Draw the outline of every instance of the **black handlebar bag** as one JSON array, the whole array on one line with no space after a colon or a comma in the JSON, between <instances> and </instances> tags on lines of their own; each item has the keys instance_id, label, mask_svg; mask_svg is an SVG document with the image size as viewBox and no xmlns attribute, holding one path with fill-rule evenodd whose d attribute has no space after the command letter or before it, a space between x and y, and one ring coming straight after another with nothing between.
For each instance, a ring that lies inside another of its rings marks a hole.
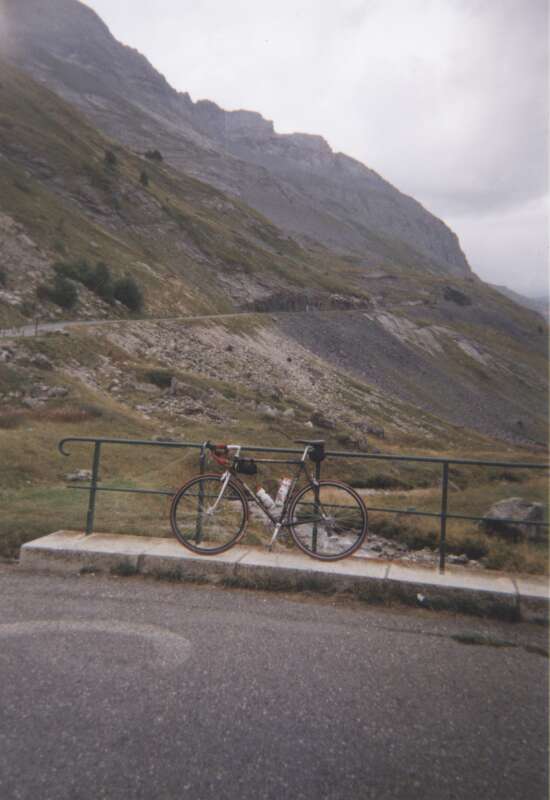
<instances>
[{"instance_id":1,"label":"black handlebar bag","mask_svg":"<svg viewBox=\"0 0 550 800\"><path fill-rule=\"evenodd\" d=\"M256 475L258 471L256 462L252 459L238 459L236 463L236 471L241 474L248 475Z\"/></svg>"}]
</instances>

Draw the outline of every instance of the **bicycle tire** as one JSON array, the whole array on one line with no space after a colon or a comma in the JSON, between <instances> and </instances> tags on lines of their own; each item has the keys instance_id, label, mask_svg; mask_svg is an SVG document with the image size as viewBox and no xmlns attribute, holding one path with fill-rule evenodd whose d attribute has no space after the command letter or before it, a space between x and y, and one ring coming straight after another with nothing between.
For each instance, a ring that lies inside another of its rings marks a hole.
<instances>
[{"instance_id":1,"label":"bicycle tire","mask_svg":"<svg viewBox=\"0 0 550 800\"><path fill-rule=\"evenodd\" d=\"M318 482L319 504L323 510L320 514L315 512L316 496L316 487L312 484L308 484L296 493L290 502L288 514L290 533L297 547L310 556L323 561L335 561L349 556L360 548L367 536L368 522L368 513L362 498L350 487L345 483L327 480Z\"/></svg>"},{"instance_id":2,"label":"bicycle tire","mask_svg":"<svg viewBox=\"0 0 550 800\"><path fill-rule=\"evenodd\" d=\"M183 546L195 553L203 555L213 555L221 553L233 547L244 534L248 520L248 503L244 494L238 484L231 478L214 514L200 509L201 499L214 502L221 487L222 476L213 472L193 477L177 491L173 498L170 511L170 520L173 533Z\"/></svg>"}]
</instances>

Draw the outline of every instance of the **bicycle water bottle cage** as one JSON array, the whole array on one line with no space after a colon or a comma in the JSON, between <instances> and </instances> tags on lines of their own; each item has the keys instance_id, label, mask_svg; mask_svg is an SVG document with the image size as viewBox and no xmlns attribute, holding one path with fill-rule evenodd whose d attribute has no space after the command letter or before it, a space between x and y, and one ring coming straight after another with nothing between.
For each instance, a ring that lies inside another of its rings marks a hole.
<instances>
[{"instance_id":1,"label":"bicycle water bottle cage","mask_svg":"<svg viewBox=\"0 0 550 800\"><path fill-rule=\"evenodd\" d=\"M258 471L256 462L252 459L241 459L237 459L235 467L237 472L246 475L256 475Z\"/></svg>"}]
</instances>

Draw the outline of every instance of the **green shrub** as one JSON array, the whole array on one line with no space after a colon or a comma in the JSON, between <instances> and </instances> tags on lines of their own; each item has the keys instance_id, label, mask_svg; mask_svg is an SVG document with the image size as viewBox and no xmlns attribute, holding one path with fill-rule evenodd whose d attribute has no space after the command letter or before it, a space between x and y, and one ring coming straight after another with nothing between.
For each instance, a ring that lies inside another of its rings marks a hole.
<instances>
[{"instance_id":1,"label":"green shrub","mask_svg":"<svg viewBox=\"0 0 550 800\"><path fill-rule=\"evenodd\" d=\"M146 151L145 156L147 158L150 160L161 162L163 161L163 157L161 153L158 149L154 149Z\"/></svg>"},{"instance_id":2,"label":"green shrub","mask_svg":"<svg viewBox=\"0 0 550 800\"><path fill-rule=\"evenodd\" d=\"M145 187L149 186L149 178L148 173L144 170L142 170L140 176L140 183Z\"/></svg>"},{"instance_id":3,"label":"green shrub","mask_svg":"<svg viewBox=\"0 0 550 800\"><path fill-rule=\"evenodd\" d=\"M174 374L174 373L168 370L157 369L155 370L151 370L145 373L146 380L161 388L168 388L171 384Z\"/></svg>"},{"instance_id":4,"label":"green shrub","mask_svg":"<svg viewBox=\"0 0 550 800\"><path fill-rule=\"evenodd\" d=\"M94 268L84 259L74 262L55 263L54 269L58 275L62 276L81 283L105 301L111 304L114 302L114 287L109 267L103 262L98 262Z\"/></svg>"},{"instance_id":5,"label":"green shrub","mask_svg":"<svg viewBox=\"0 0 550 800\"><path fill-rule=\"evenodd\" d=\"M0 269L0 286L6 286L7 282L7 275L4 269Z\"/></svg>"},{"instance_id":6,"label":"green shrub","mask_svg":"<svg viewBox=\"0 0 550 800\"><path fill-rule=\"evenodd\" d=\"M139 311L143 306L143 295L141 290L136 281L131 276L127 276L118 280L114 285L114 297L132 311Z\"/></svg>"},{"instance_id":7,"label":"green shrub","mask_svg":"<svg viewBox=\"0 0 550 800\"><path fill-rule=\"evenodd\" d=\"M487 479L492 482L502 481L509 482L515 482L520 483L529 480L528 470L526 470L522 473L518 471L514 472L510 470L504 469L506 470L490 472Z\"/></svg>"},{"instance_id":8,"label":"green shrub","mask_svg":"<svg viewBox=\"0 0 550 800\"><path fill-rule=\"evenodd\" d=\"M18 190L27 194L32 194L32 190L29 184L20 178L16 178L13 180L13 184Z\"/></svg>"},{"instance_id":9,"label":"green shrub","mask_svg":"<svg viewBox=\"0 0 550 800\"><path fill-rule=\"evenodd\" d=\"M92 269L85 259L72 262L57 262L52 266L57 275L82 283L87 285Z\"/></svg>"},{"instance_id":10,"label":"green shrub","mask_svg":"<svg viewBox=\"0 0 550 800\"><path fill-rule=\"evenodd\" d=\"M56 274L52 285L40 284L37 288L36 292L39 299L52 302L65 309L72 309L76 304L78 300L78 292L76 287L73 282L63 275Z\"/></svg>"},{"instance_id":11,"label":"green shrub","mask_svg":"<svg viewBox=\"0 0 550 800\"><path fill-rule=\"evenodd\" d=\"M374 489L409 490L414 487L411 484L391 475L381 473L361 478L353 478L348 481L353 488L360 489Z\"/></svg>"},{"instance_id":12,"label":"green shrub","mask_svg":"<svg viewBox=\"0 0 550 800\"><path fill-rule=\"evenodd\" d=\"M114 302L114 287L109 267L103 262L98 262L94 270L91 274L87 283L87 287L105 301L111 304Z\"/></svg>"},{"instance_id":13,"label":"green shrub","mask_svg":"<svg viewBox=\"0 0 550 800\"><path fill-rule=\"evenodd\" d=\"M109 149L105 151L104 159L105 165L109 168L113 169L117 167L118 163L118 159L116 155L112 150Z\"/></svg>"}]
</instances>

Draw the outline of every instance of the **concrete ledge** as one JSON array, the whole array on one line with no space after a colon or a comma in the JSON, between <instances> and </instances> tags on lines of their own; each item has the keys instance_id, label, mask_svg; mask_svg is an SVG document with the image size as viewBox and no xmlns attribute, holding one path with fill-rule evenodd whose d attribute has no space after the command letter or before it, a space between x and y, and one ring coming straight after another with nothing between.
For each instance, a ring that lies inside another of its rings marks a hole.
<instances>
[{"instance_id":1,"label":"concrete ledge","mask_svg":"<svg viewBox=\"0 0 550 800\"><path fill-rule=\"evenodd\" d=\"M121 575L144 574L166 579L221 583L226 586L238 586L259 589L318 592L323 593L347 592L368 602L402 602L419 607L449 610L503 618L548 621L549 603L548 581L542 578L475 571L450 566L442 575L436 569L354 557L333 563L317 561L304 555L281 552L269 553L266 549L238 546L218 556L201 556L190 553L173 539L97 533L86 537L82 532L59 531L23 545L19 561L23 569L59 573L108 572Z\"/></svg>"}]
</instances>

